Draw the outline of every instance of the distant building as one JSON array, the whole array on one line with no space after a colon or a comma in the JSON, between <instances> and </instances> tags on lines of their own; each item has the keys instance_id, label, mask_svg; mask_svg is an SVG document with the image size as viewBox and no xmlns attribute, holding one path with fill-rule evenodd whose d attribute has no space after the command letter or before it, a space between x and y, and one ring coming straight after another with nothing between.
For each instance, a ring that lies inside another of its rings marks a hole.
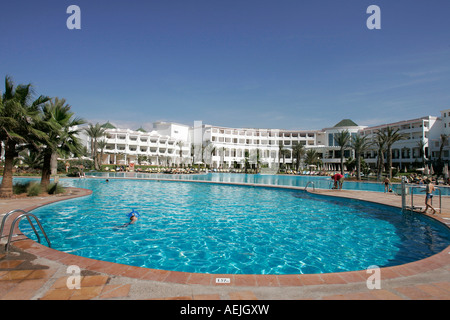
<instances>
[{"instance_id":1,"label":"distant building","mask_svg":"<svg viewBox=\"0 0 450 320\"><path fill-rule=\"evenodd\" d=\"M427 116L420 118L407 120L365 128L360 133L366 136L370 139L373 140L377 131L386 129L388 127L398 131L398 132L406 137L393 144L392 149L392 162L393 166L402 169L406 166L411 165L415 163L420 164L431 158L435 158L435 150L439 148L440 135L442 132L442 124L440 118L431 116ZM377 149L373 148L364 154L365 161L372 165L376 163L377 153ZM446 158L448 160L448 153Z\"/></svg>"},{"instance_id":2,"label":"distant building","mask_svg":"<svg viewBox=\"0 0 450 320\"><path fill-rule=\"evenodd\" d=\"M196 121L193 126L168 122L155 122L152 129L148 132L142 128L135 130L116 128L108 122L104 125L106 146L103 151L103 164L140 164L171 166L182 166L202 163L214 168L243 168L246 161L253 166L257 164L271 168L281 163L288 165L294 164L293 148L300 143L306 149L315 149L325 168L338 170L340 163L340 147L335 140L335 134L347 129L351 136L362 135L373 141L377 131L390 127L405 135L405 138L395 143L392 149L393 166L401 168L427 160L437 158L441 145L441 134L450 135L450 109L441 111L441 117L429 116L374 126L361 126L349 119L345 119L333 126L317 130L295 130L248 128L230 128L204 124L200 121ZM376 166L377 151L374 146L363 154L366 163L373 167ZM448 141L443 147L442 159L450 160ZM344 158L355 157L353 149L345 149ZM90 141L85 135L83 139L90 150ZM281 149L287 150L281 157Z\"/></svg>"}]
</instances>

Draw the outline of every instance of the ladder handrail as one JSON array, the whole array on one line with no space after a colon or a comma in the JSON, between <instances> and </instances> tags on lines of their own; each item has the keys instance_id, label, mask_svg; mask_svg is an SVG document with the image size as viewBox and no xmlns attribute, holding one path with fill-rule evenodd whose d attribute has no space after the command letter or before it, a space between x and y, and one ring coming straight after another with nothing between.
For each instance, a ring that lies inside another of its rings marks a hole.
<instances>
[{"instance_id":1,"label":"ladder handrail","mask_svg":"<svg viewBox=\"0 0 450 320\"><path fill-rule=\"evenodd\" d=\"M38 225L47 242L48 246L51 247L51 244L39 220L35 215L30 213L23 210L17 209L19 210L14 210L6 214L2 222L1 231L0 235L2 235L3 230L6 219L10 214L17 212L23 212L23 213L16 217L12 223L5 248L5 252L7 253L9 252L9 248L13 235L14 229L17 223L24 217L26 217L36 235L38 239L38 242L41 243L41 239L35 227L30 218L31 217L33 217Z\"/></svg>"},{"instance_id":2,"label":"ladder handrail","mask_svg":"<svg viewBox=\"0 0 450 320\"><path fill-rule=\"evenodd\" d=\"M425 186L407 185L405 186L410 189L410 194L411 204L410 209L411 211L414 210L414 189L423 189L424 187ZM442 210L442 202L441 204L442 198L442 191L439 187L435 187L435 191L438 191L439 195L439 211L441 214ZM432 200L431 198L431 202L432 204Z\"/></svg>"},{"instance_id":3,"label":"ladder handrail","mask_svg":"<svg viewBox=\"0 0 450 320\"><path fill-rule=\"evenodd\" d=\"M0 229L0 240L3 236L3 232L6 220L7 220L8 216L10 216L12 214L18 212L27 213L29 213L21 209L15 209L5 214L2 220L1 226Z\"/></svg>"},{"instance_id":4,"label":"ladder handrail","mask_svg":"<svg viewBox=\"0 0 450 320\"><path fill-rule=\"evenodd\" d=\"M304 189L306 191L308 186L310 185L308 184L312 184L313 186L313 191L315 191L315 186L313 181L309 181L306 185Z\"/></svg>"}]
</instances>

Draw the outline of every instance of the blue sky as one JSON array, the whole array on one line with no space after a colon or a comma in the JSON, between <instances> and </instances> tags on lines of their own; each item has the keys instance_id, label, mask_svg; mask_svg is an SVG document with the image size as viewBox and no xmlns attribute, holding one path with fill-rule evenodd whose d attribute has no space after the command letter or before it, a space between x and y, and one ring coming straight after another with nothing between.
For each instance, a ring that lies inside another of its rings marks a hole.
<instances>
[{"instance_id":1,"label":"blue sky","mask_svg":"<svg viewBox=\"0 0 450 320\"><path fill-rule=\"evenodd\" d=\"M347 117L362 125L375 125L429 115L440 115L439 111L450 107L450 0L415 1L355 0L336 1L298 0L220 0L148 1L23 0L2 3L0 25L2 36L0 55L0 76L10 75L16 83L32 83L37 93L66 99L77 115L93 123L110 121L120 126L149 128L154 121L171 121L188 124L196 120L219 126L295 129L319 129L333 125ZM367 9L373 3L381 8L381 30L370 30L366 27ZM81 8L81 30L68 30L66 9L73 3Z\"/></svg>"}]
</instances>

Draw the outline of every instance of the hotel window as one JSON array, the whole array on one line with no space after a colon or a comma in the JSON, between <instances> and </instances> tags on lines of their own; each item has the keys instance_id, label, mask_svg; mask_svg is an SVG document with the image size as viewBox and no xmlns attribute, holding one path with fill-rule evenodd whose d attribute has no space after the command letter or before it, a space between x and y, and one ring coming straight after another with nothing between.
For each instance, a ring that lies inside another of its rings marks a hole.
<instances>
[{"instance_id":1,"label":"hotel window","mask_svg":"<svg viewBox=\"0 0 450 320\"><path fill-rule=\"evenodd\" d=\"M329 146L334 146L334 136L331 132L329 135L328 142L329 140Z\"/></svg>"}]
</instances>

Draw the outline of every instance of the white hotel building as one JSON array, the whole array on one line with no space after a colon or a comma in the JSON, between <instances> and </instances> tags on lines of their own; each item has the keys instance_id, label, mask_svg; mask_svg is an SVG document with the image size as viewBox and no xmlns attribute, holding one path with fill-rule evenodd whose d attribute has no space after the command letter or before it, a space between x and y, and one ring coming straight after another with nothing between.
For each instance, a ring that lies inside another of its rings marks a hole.
<instances>
[{"instance_id":1,"label":"white hotel building","mask_svg":"<svg viewBox=\"0 0 450 320\"><path fill-rule=\"evenodd\" d=\"M340 147L334 142L334 134L347 129L352 135L365 135L372 139L377 131L389 126L406 135L406 139L396 142L393 146L393 166L401 168L417 163L422 163L419 141L423 141L426 160L438 158L441 134L450 135L450 109L441 111L441 117L429 116L370 127L357 125L350 120L344 120L332 127L315 130L294 130L247 128L230 128L204 124L200 121L196 121L193 126L167 122L155 122L151 131L110 128L106 129L105 135L106 147L103 151L103 164L138 164L138 160L146 159L141 164L169 166L190 165L201 162L213 168L243 168L246 157L252 165L259 159L259 163L270 168L277 167L279 163L291 164L295 161L292 156L292 147L301 143L306 149L315 148L326 168L340 165ZM374 168L376 164L376 147L364 153L365 161ZM449 147L447 142L443 150L443 160L449 160ZM354 157L353 150L349 149L344 152L345 158ZM280 159L280 144L289 152ZM83 137L89 148L89 138Z\"/></svg>"}]
</instances>

